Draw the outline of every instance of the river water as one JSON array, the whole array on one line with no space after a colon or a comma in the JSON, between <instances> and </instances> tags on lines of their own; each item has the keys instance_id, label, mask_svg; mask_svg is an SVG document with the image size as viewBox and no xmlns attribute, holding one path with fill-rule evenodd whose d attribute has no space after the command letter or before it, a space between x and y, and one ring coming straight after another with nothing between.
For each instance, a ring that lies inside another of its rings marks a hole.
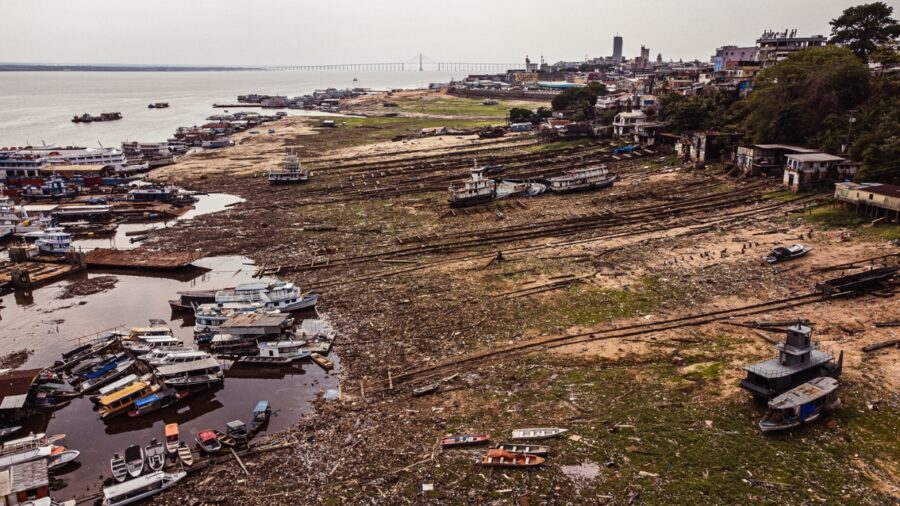
<instances>
[{"instance_id":1,"label":"river water","mask_svg":"<svg viewBox=\"0 0 900 506\"><path fill-rule=\"evenodd\" d=\"M238 95L253 93L295 96L310 93L317 89L362 87L379 89L423 87L432 82L448 82L454 74L435 71L371 72L224 71L220 72L1 72L0 80L0 146L17 146L47 144L95 146L118 146L124 141L159 142L171 137L177 127L202 124L207 117L224 111L212 107L212 103L235 103ZM75 124L70 121L74 115L120 111L125 119L99 123ZM169 102L168 109L147 109L150 102ZM318 114L313 112L288 110L289 114Z\"/></svg>"},{"instance_id":2,"label":"river water","mask_svg":"<svg viewBox=\"0 0 900 506\"><path fill-rule=\"evenodd\" d=\"M177 126L196 124L215 111L210 104L234 100L236 95L250 92L293 95L306 93L318 88L353 86L352 77L359 77L357 85L369 87L413 87L450 79L447 74L410 72L389 74L308 74L293 72L109 73L103 72L0 73L0 146L33 142L116 145L124 139L151 141L167 139ZM185 344L193 344L192 321L171 313L167 301L183 290L222 288L251 280L255 267L249 259L241 257L212 257L195 262L197 268L171 275L150 275L134 272L85 272L33 290L6 293L0 296L0 353L5 354L27 348L31 353L23 368L44 368L59 359L60 353L74 347L81 336L122 325L143 326L152 318L166 320ZM226 380L221 388L192 395L175 407L135 419L120 417L107 422L101 421L87 398L74 399L71 404L45 416L30 417L24 424L29 431L67 434L62 444L82 452L76 463L53 474L65 482L64 488L54 493L57 498L66 499L98 491L103 479L109 478L109 457L132 444L147 445L152 437L162 438L164 423L179 422L183 439L193 446L192 437L202 428L223 428L226 422L235 419L247 420L255 403L267 398L276 411L265 432L274 432L294 424L320 393L330 398L338 385L339 357L332 355L337 370L327 373L310 361L288 368L251 368L226 366ZM77 240L75 245L86 250L98 247L136 247L125 233L173 224L222 209L241 200L226 194L204 195L189 213L167 223L121 225L115 236ZM100 276L114 276L115 286L101 293L65 299L59 298L67 284ZM68 121L74 113L112 111L124 112L125 120L79 126ZM170 101L170 109L148 110L147 102ZM295 314L297 319L318 317L314 312Z\"/></svg>"}]
</instances>

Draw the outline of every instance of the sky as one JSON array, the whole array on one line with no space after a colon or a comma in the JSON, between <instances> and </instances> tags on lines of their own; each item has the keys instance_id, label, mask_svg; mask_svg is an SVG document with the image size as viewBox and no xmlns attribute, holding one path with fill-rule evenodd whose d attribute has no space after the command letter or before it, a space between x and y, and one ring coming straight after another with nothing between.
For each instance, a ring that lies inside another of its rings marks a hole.
<instances>
[{"instance_id":1,"label":"sky","mask_svg":"<svg viewBox=\"0 0 900 506\"><path fill-rule=\"evenodd\" d=\"M752 45L764 29L798 28L798 35L830 34L829 21L863 0L478 0L427 1L421 0L0 0L0 62L207 65L267 65L396 62L408 61L420 53L432 61L520 63L527 54L536 62L543 55L549 63L611 55L613 35L623 36L625 57L638 56L641 44L649 47L652 59L660 52L665 59L708 60L715 48L727 44ZM900 0L886 0L895 10L900 15Z\"/></svg>"}]
</instances>

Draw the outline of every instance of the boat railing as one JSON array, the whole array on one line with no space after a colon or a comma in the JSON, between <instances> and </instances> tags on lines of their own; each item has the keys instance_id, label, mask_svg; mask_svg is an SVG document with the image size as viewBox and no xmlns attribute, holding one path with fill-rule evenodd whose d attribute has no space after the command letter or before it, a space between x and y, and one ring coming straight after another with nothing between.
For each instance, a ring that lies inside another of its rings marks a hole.
<instances>
[{"instance_id":1,"label":"boat railing","mask_svg":"<svg viewBox=\"0 0 900 506\"><path fill-rule=\"evenodd\" d=\"M102 342L117 336L121 336L123 332L126 336L129 332L130 328L123 324L121 324L116 326L89 334L70 339L69 341L81 345L81 344Z\"/></svg>"}]
</instances>

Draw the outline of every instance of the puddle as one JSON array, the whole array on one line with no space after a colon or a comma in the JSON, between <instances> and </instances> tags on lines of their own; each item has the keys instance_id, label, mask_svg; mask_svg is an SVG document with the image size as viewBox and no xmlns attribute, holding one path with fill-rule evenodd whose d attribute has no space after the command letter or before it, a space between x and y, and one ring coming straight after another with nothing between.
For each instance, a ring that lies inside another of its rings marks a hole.
<instances>
[{"instance_id":1,"label":"puddle","mask_svg":"<svg viewBox=\"0 0 900 506\"><path fill-rule=\"evenodd\" d=\"M575 483L576 488L580 488L588 483L587 482L596 479L600 476L601 467L594 462L585 462L578 465L566 465L560 466L561 472Z\"/></svg>"}]
</instances>

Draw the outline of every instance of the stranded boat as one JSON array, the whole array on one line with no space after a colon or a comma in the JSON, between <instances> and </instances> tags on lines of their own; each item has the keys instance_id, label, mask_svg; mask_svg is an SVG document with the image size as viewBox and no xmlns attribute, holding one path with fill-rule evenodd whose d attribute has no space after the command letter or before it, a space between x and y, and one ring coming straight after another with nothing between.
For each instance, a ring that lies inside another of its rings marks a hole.
<instances>
[{"instance_id":1,"label":"stranded boat","mask_svg":"<svg viewBox=\"0 0 900 506\"><path fill-rule=\"evenodd\" d=\"M80 116L74 116L71 121L74 123L84 123L97 122L118 120L122 119L122 114L119 112L114 112L110 113L102 113L98 116L93 116L87 113L85 113Z\"/></svg>"},{"instance_id":2,"label":"stranded boat","mask_svg":"<svg viewBox=\"0 0 900 506\"><path fill-rule=\"evenodd\" d=\"M524 429L517 429L512 431L512 438L520 440L537 440L553 438L561 436L564 433L568 431L568 429L556 428L528 428Z\"/></svg>"},{"instance_id":3,"label":"stranded boat","mask_svg":"<svg viewBox=\"0 0 900 506\"><path fill-rule=\"evenodd\" d=\"M217 437L216 432L210 429L206 429L199 432L196 438L196 442L203 451L210 454L219 452L222 448L222 444Z\"/></svg>"},{"instance_id":4,"label":"stranded boat","mask_svg":"<svg viewBox=\"0 0 900 506\"><path fill-rule=\"evenodd\" d=\"M545 456L549 454L549 446L533 445L510 443L502 443L497 445L497 448L513 453L521 454L522 453L533 455Z\"/></svg>"},{"instance_id":5,"label":"stranded boat","mask_svg":"<svg viewBox=\"0 0 900 506\"><path fill-rule=\"evenodd\" d=\"M102 506L122 506L140 501L157 494L174 486L187 475L184 471L169 473L161 471L157 471L129 481L104 488Z\"/></svg>"},{"instance_id":6,"label":"stranded boat","mask_svg":"<svg viewBox=\"0 0 900 506\"><path fill-rule=\"evenodd\" d=\"M501 467L517 467L524 468L540 466L544 463L545 459L537 456L523 453L511 453L502 449L492 449L482 458L482 465L486 466Z\"/></svg>"},{"instance_id":7,"label":"stranded boat","mask_svg":"<svg viewBox=\"0 0 900 506\"><path fill-rule=\"evenodd\" d=\"M203 290L199 291L185 291L177 292L179 299L169 301L170 308L174 311L193 311L195 307L204 304L215 302L215 290Z\"/></svg>"},{"instance_id":8,"label":"stranded boat","mask_svg":"<svg viewBox=\"0 0 900 506\"><path fill-rule=\"evenodd\" d=\"M99 400L99 416L103 419L110 418L125 412L138 400L156 392L160 389L159 385L145 381L138 381Z\"/></svg>"},{"instance_id":9,"label":"stranded boat","mask_svg":"<svg viewBox=\"0 0 900 506\"><path fill-rule=\"evenodd\" d=\"M601 189L613 186L614 182L618 179L618 175L611 175L605 166L568 170L563 176L553 177L549 178L550 187L550 191L557 193L568 193Z\"/></svg>"},{"instance_id":10,"label":"stranded boat","mask_svg":"<svg viewBox=\"0 0 900 506\"><path fill-rule=\"evenodd\" d=\"M764 259L767 263L776 263L801 257L805 255L812 250L812 246L805 246L801 244L793 244L793 245L774 248Z\"/></svg>"},{"instance_id":11,"label":"stranded boat","mask_svg":"<svg viewBox=\"0 0 900 506\"><path fill-rule=\"evenodd\" d=\"M145 447L145 452L147 464L151 471L158 471L163 468L165 461L165 450L164 445L155 438L153 438L150 444Z\"/></svg>"},{"instance_id":12,"label":"stranded boat","mask_svg":"<svg viewBox=\"0 0 900 506\"><path fill-rule=\"evenodd\" d=\"M136 478L143 473L145 457L144 451L142 447L138 445L132 445L125 449L124 458L129 477Z\"/></svg>"},{"instance_id":13,"label":"stranded boat","mask_svg":"<svg viewBox=\"0 0 900 506\"><path fill-rule=\"evenodd\" d=\"M186 350L181 350L177 351L168 351L161 358L159 352L155 353L154 357L146 360L148 364L155 367L190 362L210 358L210 354L204 351Z\"/></svg>"},{"instance_id":14,"label":"stranded boat","mask_svg":"<svg viewBox=\"0 0 900 506\"><path fill-rule=\"evenodd\" d=\"M161 109L168 108L169 104L166 102L156 102L158 103L154 103L148 104L148 108L151 109Z\"/></svg>"},{"instance_id":15,"label":"stranded boat","mask_svg":"<svg viewBox=\"0 0 900 506\"><path fill-rule=\"evenodd\" d=\"M134 409L127 412L128 416L133 418L155 412L171 406L183 399L189 394L185 391L179 392L172 388L167 388L162 390L140 398L134 402Z\"/></svg>"},{"instance_id":16,"label":"stranded boat","mask_svg":"<svg viewBox=\"0 0 900 506\"><path fill-rule=\"evenodd\" d=\"M789 429L817 419L821 416L822 411L832 408L840 402L837 395L838 383L836 379L829 377L819 377L780 395L768 403L769 410L759 423L760 429L765 432Z\"/></svg>"},{"instance_id":17,"label":"stranded boat","mask_svg":"<svg viewBox=\"0 0 900 506\"><path fill-rule=\"evenodd\" d=\"M334 368L333 362L324 356L317 353L311 353L310 357L315 363L321 367L326 370L330 370Z\"/></svg>"},{"instance_id":18,"label":"stranded boat","mask_svg":"<svg viewBox=\"0 0 900 506\"><path fill-rule=\"evenodd\" d=\"M309 179L309 172L302 170L299 157L291 150L285 157L282 169L272 169L268 174L268 181L273 184L286 184L307 182Z\"/></svg>"},{"instance_id":19,"label":"stranded boat","mask_svg":"<svg viewBox=\"0 0 900 506\"><path fill-rule=\"evenodd\" d=\"M477 167L477 159L470 171L470 179L465 181L462 186L450 186L449 191L448 203L452 207L463 207L481 204L492 201L496 196L496 183L491 179L484 178L485 167Z\"/></svg>"},{"instance_id":20,"label":"stranded boat","mask_svg":"<svg viewBox=\"0 0 900 506\"><path fill-rule=\"evenodd\" d=\"M124 482L128 476L127 466L124 458L117 453L115 453L113 458L110 459L110 468L113 478L120 483Z\"/></svg>"},{"instance_id":21,"label":"stranded boat","mask_svg":"<svg viewBox=\"0 0 900 506\"><path fill-rule=\"evenodd\" d=\"M900 267L882 267L822 282L815 285L816 289L820 291L826 296L831 296L837 294L869 289L880 288L884 282L890 280L900 271Z\"/></svg>"},{"instance_id":22,"label":"stranded boat","mask_svg":"<svg viewBox=\"0 0 900 506\"><path fill-rule=\"evenodd\" d=\"M179 388L189 388L197 386L208 386L224 381L224 374L221 366L217 360L211 357L177 364L161 366L157 368L156 375L167 386Z\"/></svg>"},{"instance_id":23,"label":"stranded boat","mask_svg":"<svg viewBox=\"0 0 900 506\"><path fill-rule=\"evenodd\" d=\"M490 440L490 434L468 434L464 435L448 436L441 439L440 443L443 448L451 447L472 445L484 443Z\"/></svg>"},{"instance_id":24,"label":"stranded boat","mask_svg":"<svg viewBox=\"0 0 900 506\"><path fill-rule=\"evenodd\" d=\"M300 341L286 340L288 341L262 342L257 345L258 349L258 355L254 356L243 356L238 359L238 363L243 364L287 364L310 357L311 353L303 349L304 341Z\"/></svg>"},{"instance_id":25,"label":"stranded boat","mask_svg":"<svg viewBox=\"0 0 900 506\"><path fill-rule=\"evenodd\" d=\"M260 400L253 410L250 425L250 431L255 433L263 427L268 421L271 415L271 408L267 400Z\"/></svg>"},{"instance_id":26,"label":"stranded boat","mask_svg":"<svg viewBox=\"0 0 900 506\"><path fill-rule=\"evenodd\" d=\"M172 456L176 455L180 444L180 436L179 425L176 423L170 423L165 425L164 431L165 439L165 445L167 453Z\"/></svg>"},{"instance_id":27,"label":"stranded boat","mask_svg":"<svg viewBox=\"0 0 900 506\"><path fill-rule=\"evenodd\" d=\"M180 460L184 466L188 467L192 466L193 462L193 455L191 450L186 443L180 442L177 448L177 455Z\"/></svg>"},{"instance_id":28,"label":"stranded boat","mask_svg":"<svg viewBox=\"0 0 900 506\"><path fill-rule=\"evenodd\" d=\"M261 282L241 284L232 289L221 290L215 293L215 303L259 303L266 309L277 309L282 312L292 312L315 307L318 300L318 294L302 294L299 288L292 283L280 281L274 282Z\"/></svg>"}]
</instances>

